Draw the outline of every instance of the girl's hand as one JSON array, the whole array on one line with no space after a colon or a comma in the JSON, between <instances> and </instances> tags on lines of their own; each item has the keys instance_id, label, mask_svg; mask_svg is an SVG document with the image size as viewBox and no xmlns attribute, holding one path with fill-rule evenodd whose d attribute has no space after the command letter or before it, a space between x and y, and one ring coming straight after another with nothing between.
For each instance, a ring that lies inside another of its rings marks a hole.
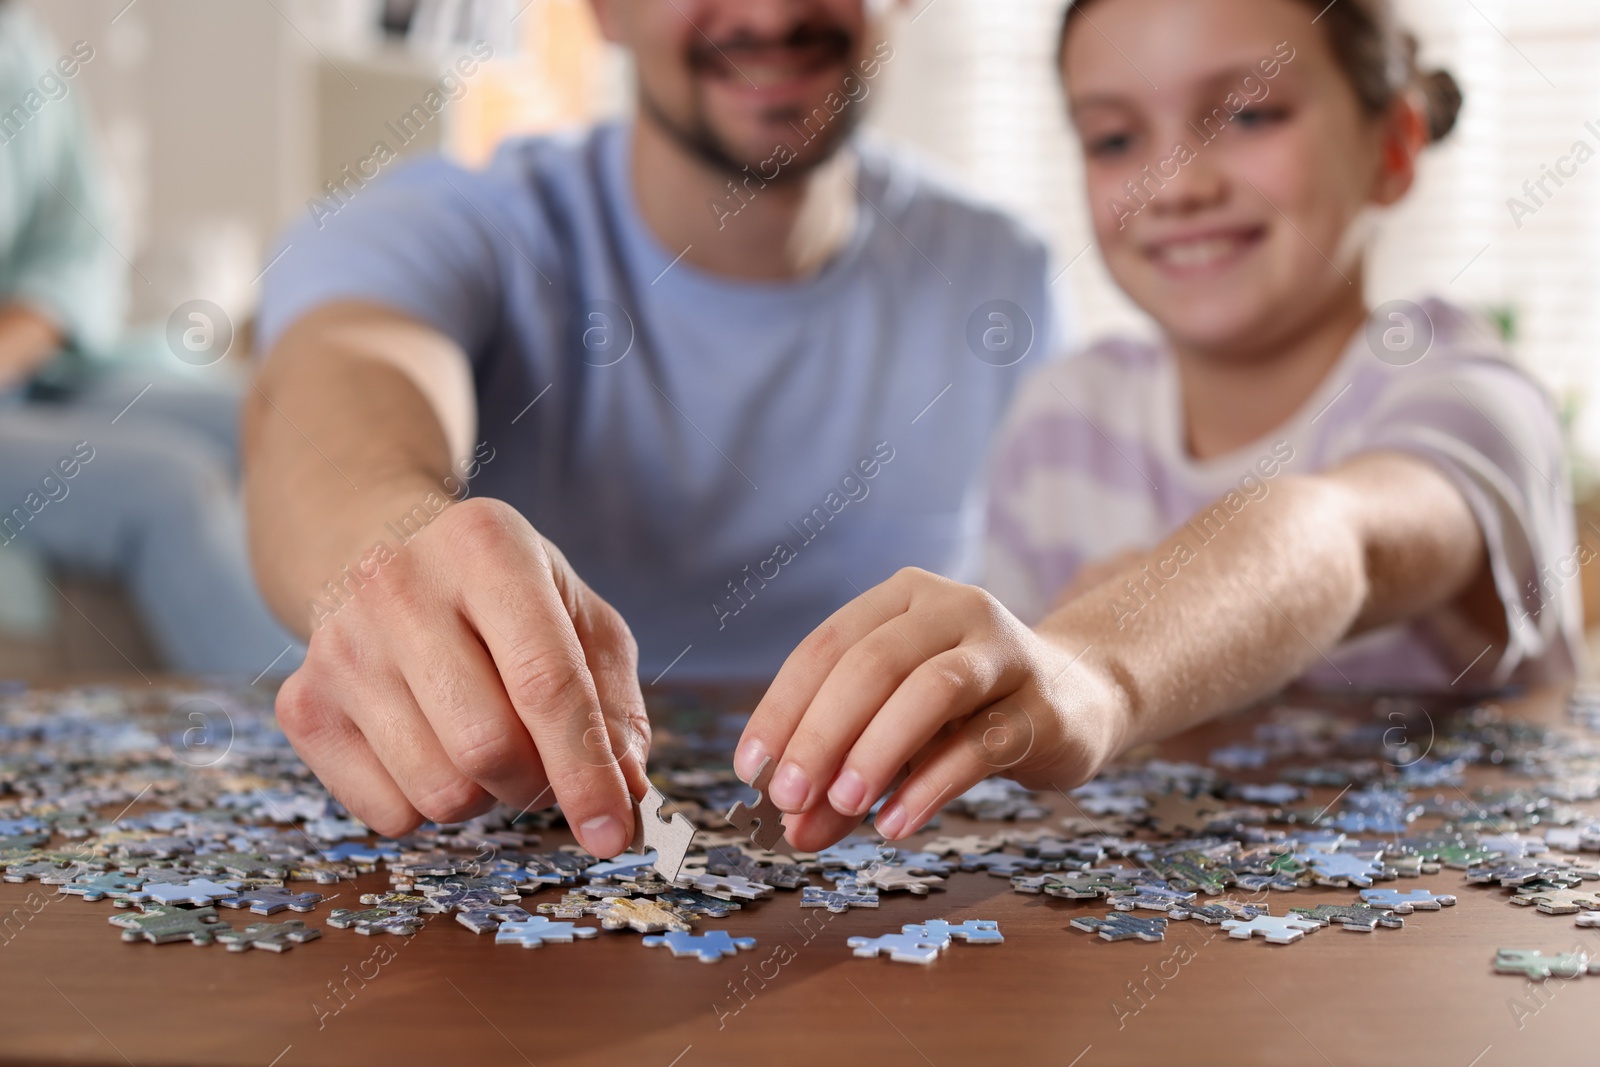
<instances>
[{"instance_id":1,"label":"girl's hand","mask_svg":"<svg viewBox=\"0 0 1600 1067\"><path fill-rule=\"evenodd\" d=\"M736 772L748 782L768 755L780 760L767 795L784 812L787 838L798 849L815 851L844 837L890 786L905 778L876 818L876 830L891 841L917 831L940 807L991 774L1002 774L1031 787L1068 789L1086 780L1119 751L1128 733L1127 699L1086 643L1029 630L984 590L910 567L844 606L806 638L789 657L745 728L735 759Z\"/></svg>"}]
</instances>

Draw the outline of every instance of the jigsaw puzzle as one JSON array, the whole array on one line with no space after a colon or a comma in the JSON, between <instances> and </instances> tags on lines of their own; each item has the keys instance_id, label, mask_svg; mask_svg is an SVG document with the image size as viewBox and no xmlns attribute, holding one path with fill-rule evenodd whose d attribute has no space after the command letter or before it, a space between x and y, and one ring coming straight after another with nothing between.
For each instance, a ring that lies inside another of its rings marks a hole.
<instances>
[{"instance_id":1,"label":"jigsaw puzzle","mask_svg":"<svg viewBox=\"0 0 1600 1067\"><path fill-rule=\"evenodd\" d=\"M739 951L754 949L757 939L749 937L733 937L724 930L715 930L702 935L695 935L679 931L670 932L663 935L650 935L643 938L642 943L648 947L667 946L675 957L694 957L705 963L714 963L725 957L735 957Z\"/></svg>"}]
</instances>

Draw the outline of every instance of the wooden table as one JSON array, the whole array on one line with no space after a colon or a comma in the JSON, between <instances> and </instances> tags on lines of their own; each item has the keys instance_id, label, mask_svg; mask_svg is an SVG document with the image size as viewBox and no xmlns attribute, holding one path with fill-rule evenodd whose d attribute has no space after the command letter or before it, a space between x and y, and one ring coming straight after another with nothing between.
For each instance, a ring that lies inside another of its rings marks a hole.
<instances>
[{"instance_id":1,"label":"wooden table","mask_svg":"<svg viewBox=\"0 0 1600 1067\"><path fill-rule=\"evenodd\" d=\"M1104 904L1016 894L1004 879L966 873L929 898L890 897L878 911L801 911L792 893L747 909L716 925L759 939L756 950L711 966L640 946L638 935L603 933L593 941L525 950L499 945L441 917L411 940L326 929L322 941L278 955L178 945L122 944L106 922L112 906L51 898L39 884L0 886L0 916L28 913L0 946L0 1058L7 1062L245 1065L594 1064L665 1067L713 1064L1130 1064L1439 1064L1453 1067L1594 1062L1600 978L1547 982L1537 999L1523 979L1491 973L1498 946L1564 950L1582 942L1600 955L1600 931L1576 929L1571 916L1547 916L1507 905L1504 892L1463 885L1459 872L1394 883L1457 893L1458 907L1411 916L1404 929L1361 934L1328 928L1288 947L1233 940L1199 921L1170 924L1165 943L1110 942L1067 928L1072 916L1104 913ZM844 940L933 917L999 919L1004 946L955 945L929 968L853 958ZM1253 719L1241 716L1168 744L1172 757L1201 758L1213 745L1246 736ZM1316 889L1272 895L1273 908L1354 901L1354 890ZM1559 722L1559 694L1541 694L1520 703L1524 715ZM947 816L945 833L996 829ZM381 873L363 877L359 892L387 888ZM339 885L337 906L354 906L358 890ZM1072 813L1057 796L1056 815Z\"/></svg>"}]
</instances>

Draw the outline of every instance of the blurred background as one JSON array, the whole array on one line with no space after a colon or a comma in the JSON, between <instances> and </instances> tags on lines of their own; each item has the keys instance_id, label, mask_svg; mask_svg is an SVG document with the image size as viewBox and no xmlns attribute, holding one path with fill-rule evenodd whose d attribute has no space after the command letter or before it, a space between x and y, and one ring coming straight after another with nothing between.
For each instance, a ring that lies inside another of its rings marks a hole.
<instances>
[{"instance_id":1,"label":"blurred background","mask_svg":"<svg viewBox=\"0 0 1600 1067\"><path fill-rule=\"evenodd\" d=\"M333 205L328 188L383 141L405 154L438 150L471 165L485 160L500 139L621 113L630 97L627 59L600 41L585 0L15 0L35 13L64 48L87 41L96 55L70 84L91 116L95 140L111 177L112 242L131 273L129 324L159 332L175 307L200 297L222 307L241 334L230 359L246 354L251 314L274 237L287 222ZM1568 425L1586 542L1600 552L1600 521L1592 517L1600 439L1600 221L1600 161L1583 167L1532 213L1518 219L1508 202L1581 141L1600 151L1600 5L1593 0L1401 0L1400 7L1423 41L1423 60L1450 68L1466 92L1458 131L1426 159L1419 188L1387 220L1369 287L1372 303L1433 293L1491 314L1525 366L1550 388ZM876 134L919 149L961 182L1028 218L1051 240L1079 342L1113 330L1144 332L1149 327L1112 285L1094 251L1052 57L1063 0L912 0L875 95L870 125ZM118 628L116 594L89 584L62 587L79 609L56 610L2 655L73 669L125 669L125 659L147 655L133 624ZM397 138L396 124L477 41L494 53L432 121ZM1595 567L1585 567L1586 603L1600 604Z\"/></svg>"}]
</instances>

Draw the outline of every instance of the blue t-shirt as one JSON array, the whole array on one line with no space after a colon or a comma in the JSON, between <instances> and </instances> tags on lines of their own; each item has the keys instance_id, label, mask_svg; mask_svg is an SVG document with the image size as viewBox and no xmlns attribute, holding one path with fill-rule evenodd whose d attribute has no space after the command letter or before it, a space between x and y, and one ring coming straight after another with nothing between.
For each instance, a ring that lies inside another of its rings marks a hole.
<instances>
[{"instance_id":1,"label":"blue t-shirt","mask_svg":"<svg viewBox=\"0 0 1600 1067\"><path fill-rule=\"evenodd\" d=\"M974 203L882 150L860 144L858 225L844 248L815 276L794 283L743 282L702 272L659 243L639 213L630 182L630 127L606 124L572 134L511 140L480 173L433 159L402 166L290 231L266 280L258 333L265 352L292 322L320 304L347 299L382 302L454 338L472 360L481 438L495 453L472 482L472 492L510 502L561 549L581 577L625 616L638 642L645 681L672 665L669 680L769 677L808 632L851 598L910 564L968 581L980 576L984 507L981 478L991 435L1019 378L1055 349L1044 244L1003 214Z\"/></svg>"}]
</instances>

